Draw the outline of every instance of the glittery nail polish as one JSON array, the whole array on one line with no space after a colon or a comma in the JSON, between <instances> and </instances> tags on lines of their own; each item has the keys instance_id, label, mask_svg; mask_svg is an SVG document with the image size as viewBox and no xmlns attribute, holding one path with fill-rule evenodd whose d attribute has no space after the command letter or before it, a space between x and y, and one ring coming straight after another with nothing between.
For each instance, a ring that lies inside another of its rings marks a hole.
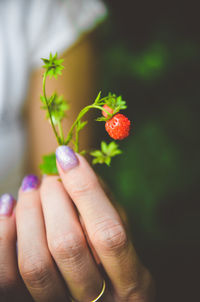
<instances>
[{"instance_id":1,"label":"glittery nail polish","mask_svg":"<svg viewBox=\"0 0 200 302\"><path fill-rule=\"evenodd\" d=\"M64 171L70 170L78 165L78 159L75 153L70 147L63 145L64 146L59 146L56 150L56 157L58 162L63 170Z\"/></svg>"},{"instance_id":2,"label":"glittery nail polish","mask_svg":"<svg viewBox=\"0 0 200 302\"><path fill-rule=\"evenodd\" d=\"M14 197L10 194L3 194L0 198L0 215L5 216L10 216L12 213L14 205Z\"/></svg>"},{"instance_id":3,"label":"glittery nail polish","mask_svg":"<svg viewBox=\"0 0 200 302\"><path fill-rule=\"evenodd\" d=\"M31 174L26 176L25 176L22 182L22 183L21 187L24 192L30 191L37 188L39 186L40 182L37 176Z\"/></svg>"}]
</instances>

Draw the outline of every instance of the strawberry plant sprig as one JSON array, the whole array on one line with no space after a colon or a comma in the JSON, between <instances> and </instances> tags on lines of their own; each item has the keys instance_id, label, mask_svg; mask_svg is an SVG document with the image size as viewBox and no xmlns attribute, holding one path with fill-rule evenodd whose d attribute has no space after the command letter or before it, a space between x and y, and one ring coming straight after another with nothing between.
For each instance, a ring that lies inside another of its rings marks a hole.
<instances>
[{"instance_id":1,"label":"strawberry plant sprig","mask_svg":"<svg viewBox=\"0 0 200 302\"><path fill-rule=\"evenodd\" d=\"M43 67L45 71L43 75L43 95L40 97L43 104L42 109L46 110L46 117L50 122L56 138L59 145L67 145L71 142L74 146L75 152L79 152L79 135L81 130L87 125L87 121L83 121L83 119L90 109L100 110L103 115L95 120L105 122L105 129L112 138L121 140L129 135L130 127L130 120L122 114L118 114L119 111L127 108L126 103L121 97L111 93L104 97L101 97L101 91L97 96L94 102L81 110L69 131L66 138L64 138L64 134L62 126L62 121L66 116L66 111L69 110L69 105L66 100L64 100L63 96L58 96L55 91L49 98L46 94L46 81L48 77L57 79L58 75L62 75L63 66L62 64L63 60L57 58L57 52L54 56L50 53L49 59L42 59L44 63ZM101 150L96 150L89 153L90 155L94 157L93 164L104 163L109 166L113 157L122 153L117 144L113 141L108 144L105 142L101 142ZM43 162L40 166L41 172L45 174L57 174L55 154L54 153L43 156ZM81 155L87 151L81 150Z\"/></svg>"},{"instance_id":2,"label":"strawberry plant sprig","mask_svg":"<svg viewBox=\"0 0 200 302\"><path fill-rule=\"evenodd\" d=\"M46 93L46 80L48 75L51 79L53 76L56 80L58 76L59 75L63 74L61 72L64 68L63 64L62 66L63 59L58 60L57 57L57 52L54 56L50 53L49 59L45 59L45 58L42 59L44 63L43 68L45 68L45 71L43 77L43 94L41 97L41 101L42 101L44 105L42 108L47 110L47 114L46 117L49 118L52 127L57 140L58 144L62 144L64 139L62 129L61 122L65 115L65 111L68 109L68 105L66 101L61 97L58 97L56 93L55 93L49 98L47 98ZM58 134L55 125L58 124L58 126L60 133L60 137Z\"/></svg>"}]
</instances>

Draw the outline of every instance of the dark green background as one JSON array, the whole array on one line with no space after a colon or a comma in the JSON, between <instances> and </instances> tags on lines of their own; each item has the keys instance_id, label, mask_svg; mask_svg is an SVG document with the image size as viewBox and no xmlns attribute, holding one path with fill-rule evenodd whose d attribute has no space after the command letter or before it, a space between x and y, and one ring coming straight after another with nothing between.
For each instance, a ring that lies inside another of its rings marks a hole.
<instances>
[{"instance_id":1,"label":"dark green background","mask_svg":"<svg viewBox=\"0 0 200 302\"><path fill-rule=\"evenodd\" d=\"M124 155L113 160L112 168L102 167L97 168L98 172L107 180L120 203L126 208L130 221L132 233L137 251L145 264L149 267L156 281L157 291L157 301L200 301L199 286L199 267L200 243L199 239L200 219L199 192L199 153L200 147L198 126L199 122L200 42L200 23L198 3L193 1L185 3L181 1L106 1L109 8L110 14L106 22L100 29L101 41L99 45L102 55L101 81L102 91L106 93L110 91L121 94L128 104L128 109L125 114L130 118L134 125L134 129L129 138L120 143ZM110 141L104 132L105 140Z\"/></svg>"}]
</instances>

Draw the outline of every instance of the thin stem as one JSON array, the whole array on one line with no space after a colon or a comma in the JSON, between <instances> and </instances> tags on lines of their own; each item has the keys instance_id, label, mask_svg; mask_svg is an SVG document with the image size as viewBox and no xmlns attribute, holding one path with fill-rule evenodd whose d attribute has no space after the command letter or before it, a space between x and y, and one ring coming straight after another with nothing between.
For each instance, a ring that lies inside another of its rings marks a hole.
<instances>
[{"instance_id":1,"label":"thin stem","mask_svg":"<svg viewBox=\"0 0 200 302\"><path fill-rule=\"evenodd\" d=\"M76 130L76 134L75 143L75 152L77 152L78 154L79 150L79 131Z\"/></svg>"},{"instance_id":2,"label":"thin stem","mask_svg":"<svg viewBox=\"0 0 200 302\"><path fill-rule=\"evenodd\" d=\"M66 146L68 144L72 136L73 131L78 122L89 110L90 109L94 108L98 109L102 111L105 111L109 116L110 114L107 110L100 106L93 104L91 105L89 105L82 109L78 115L76 120L75 121L72 125L69 131L67 138L65 142Z\"/></svg>"},{"instance_id":3,"label":"thin stem","mask_svg":"<svg viewBox=\"0 0 200 302\"><path fill-rule=\"evenodd\" d=\"M50 110L48 105L48 101L46 95L46 89L45 89L47 74L48 71L49 70L45 71L43 78L43 94L46 104L50 120L53 130L57 140L58 144L60 144L60 139L55 128L55 126L52 119Z\"/></svg>"},{"instance_id":4,"label":"thin stem","mask_svg":"<svg viewBox=\"0 0 200 302\"><path fill-rule=\"evenodd\" d=\"M60 137L60 143L63 144L64 142L64 136L62 127L61 122L62 121L58 121L58 126Z\"/></svg>"}]
</instances>

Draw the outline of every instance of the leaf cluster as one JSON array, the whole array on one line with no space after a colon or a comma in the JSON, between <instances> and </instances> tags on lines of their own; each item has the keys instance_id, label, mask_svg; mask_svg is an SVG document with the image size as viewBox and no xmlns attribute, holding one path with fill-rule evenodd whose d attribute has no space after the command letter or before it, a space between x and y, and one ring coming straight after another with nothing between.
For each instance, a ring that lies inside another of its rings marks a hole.
<instances>
[{"instance_id":1,"label":"leaf cluster","mask_svg":"<svg viewBox=\"0 0 200 302\"><path fill-rule=\"evenodd\" d=\"M41 101L42 101L44 105L41 108L45 110L46 110L46 118L49 119L51 115L54 125L57 125L60 121L61 123L62 119L66 116L66 111L69 110L69 105L67 101L65 100L64 99L62 95L60 96L57 95L57 93L54 93L51 97L47 99L47 105L44 96L41 96Z\"/></svg>"},{"instance_id":2,"label":"leaf cluster","mask_svg":"<svg viewBox=\"0 0 200 302\"><path fill-rule=\"evenodd\" d=\"M110 93L109 92L108 97L105 102L110 108L114 109L114 114L121 110L123 110L127 108L126 101L122 99L122 96L117 96L114 94Z\"/></svg>"},{"instance_id":3,"label":"leaf cluster","mask_svg":"<svg viewBox=\"0 0 200 302\"><path fill-rule=\"evenodd\" d=\"M101 150L95 150L91 152L90 151L90 155L94 157L93 161L92 162L93 164L97 164L97 163L101 164L105 163L106 165L110 166L111 160L111 159L117 155L121 154L122 152L118 147L118 145L113 141L108 144L106 142L102 141L101 144Z\"/></svg>"},{"instance_id":4,"label":"leaf cluster","mask_svg":"<svg viewBox=\"0 0 200 302\"><path fill-rule=\"evenodd\" d=\"M42 59L44 63L44 65L42 67L46 69L47 74L50 78L54 77L56 80L58 75L61 75L61 72L64 68L63 64L62 66L63 59L57 59L57 53L53 56L50 52L49 59L43 58Z\"/></svg>"},{"instance_id":5,"label":"leaf cluster","mask_svg":"<svg viewBox=\"0 0 200 302\"><path fill-rule=\"evenodd\" d=\"M111 118L118 112L127 108L126 101L122 99L122 96L115 96L117 95L110 92L109 92L107 96L103 98L100 98L100 92L96 99L94 103L100 106L106 105L113 109L113 113L111 115L108 111L107 113L108 117L106 117L102 116L97 118L96 121L103 121L105 122ZM105 108L104 109L105 111Z\"/></svg>"}]
</instances>

